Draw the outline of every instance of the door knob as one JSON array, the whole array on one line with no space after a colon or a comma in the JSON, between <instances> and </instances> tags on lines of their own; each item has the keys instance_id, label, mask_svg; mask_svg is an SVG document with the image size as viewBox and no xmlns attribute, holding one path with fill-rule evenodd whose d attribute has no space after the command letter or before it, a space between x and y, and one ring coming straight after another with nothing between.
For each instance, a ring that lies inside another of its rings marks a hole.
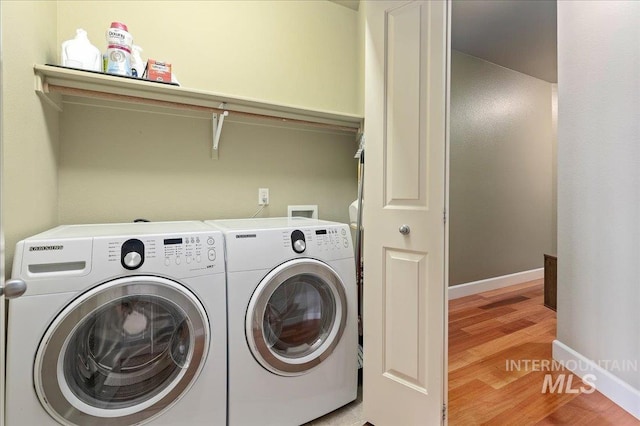
<instances>
[{"instance_id":1,"label":"door knob","mask_svg":"<svg viewBox=\"0 0 640 426\"><path fill-rule=\"evenodd\" d=\"M4 288L0 286L0 295L4 295L8 299L18 297L25 293L27 287L26 283L22 280L18 279L13 279L5 282Z\"/></svg>"},{"instance_id":2,"label":"door knob","mask_svg":"<svg viewBox=\"0 0 640 426\"><path fill-rule=\"evenodd\" d=\"M408 235L410 232L410 228L408 225L404 224L399 227L399 232L403 235Z\"/></svg>"}]
</instances>

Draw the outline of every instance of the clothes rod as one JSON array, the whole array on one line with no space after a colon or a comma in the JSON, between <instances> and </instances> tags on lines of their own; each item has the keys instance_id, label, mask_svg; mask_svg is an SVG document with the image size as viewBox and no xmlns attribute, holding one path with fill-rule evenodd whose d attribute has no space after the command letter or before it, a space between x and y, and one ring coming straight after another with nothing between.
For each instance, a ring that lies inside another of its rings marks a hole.
<instances>
[{"instance_id":1,"label":"clothes rod","mask_svg":"<svg viewBox=\"0 0 640 426\"><path fill-rule=\"evenodd\" d=\"M277 121L281 123L290 123L331 130L358 133L359 128L331 124L293 118L288 118L272 115L253 113L241 111L196 105L184 103L146 98L135 96L103 92L85 89L74 88L50 84L46 84L45 90L50 93L58 93L68 95L103 99L106 100L119 101L179 109L211 113L222 114L226 111L231 115L241 116L255 119Z\"/></svg>"}]
</instances>

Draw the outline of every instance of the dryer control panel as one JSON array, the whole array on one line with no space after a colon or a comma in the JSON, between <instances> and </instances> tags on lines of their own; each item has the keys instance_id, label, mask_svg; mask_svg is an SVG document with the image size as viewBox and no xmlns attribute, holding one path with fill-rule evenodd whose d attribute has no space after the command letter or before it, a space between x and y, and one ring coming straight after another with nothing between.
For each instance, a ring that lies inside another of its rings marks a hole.
<instances>
[{"instance_id":1,"label":"dryer control panel","mask_svg":"<svg viewBox=\"0 0 640 426\"><path fill-rule=\"evenodd\" d=\"M316 244L319 247L323 247L328 250L335 250L350 249L351 245L351 237L346 227L342 227L338 228L334 228L314 229Z\"/></svg>"},{"instance_id":2,"label":"dryer control panel","mask_svg":"<svg viewBox=\"0 0 640 426\"><path fill-rule=\"evenodd\" d=\"M291 259L309 257L325 262L343 259L354 259L354 253L349 225L336 222L302 218L268 218L264 219L251 219L206 221L205 223L224 233L226 249L226 273L259 269L269 269Z\"/></svg>"},{"instance_id":3,"label":"dryer control panel","mask_svg":"<svg viewBox=\"0 0 640 426\"><path fill-rule=\"evenodd\" d=\"M353 256L351 240L351 236L346 226L333 226L331 227L303 228L290 231L283 231L282 236L283 237L284 247L293 249L294 253L321 256L328 253L333 258L334 256L343 257Z\"/></svg>"}]
</instances>

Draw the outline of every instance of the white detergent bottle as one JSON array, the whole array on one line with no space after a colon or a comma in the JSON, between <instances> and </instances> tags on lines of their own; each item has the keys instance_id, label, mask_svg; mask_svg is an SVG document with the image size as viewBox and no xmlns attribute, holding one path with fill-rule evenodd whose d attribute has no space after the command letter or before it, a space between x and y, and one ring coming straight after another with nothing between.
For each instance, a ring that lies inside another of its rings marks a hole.
<instances>
[{"instance_id":1,"label":"white detergent bottle","mask_svg":"<svg viewBox=\"0 0 640 426\"><path fill-rule=\"evenodd\" d=\"M133 42L133 38L125 24L118 22L112 22L110 27L107 31L106 35L107 41L107 62L106 73L128 76L132 76L131 61L131 50Z\"/></svg>"},{"instance_id":2,"label":"white detergent bottle","mask_svg":"<svg viewBox=\"0 0 640 426\"><path fill-rule=\"evenodd\" d=\"M76 29L76 38L62 42L61 51L61 65L69 67L95 71L102 71L102 56L100 50L91 44L88 38L86 30L81 29Z\"/></svg>"},{"instance_id":3,"label":"white detergent bottle","mask_svg":"<svg viewBox=\"0 0 640 426\"><path fill-rule=\"evenodd\" d=\"M132 48L131 60L132 76L135 77L142 78L146 63L142 60L141 53L143 50L139 45L133 45Z\"/></svg>"}]
</instances>

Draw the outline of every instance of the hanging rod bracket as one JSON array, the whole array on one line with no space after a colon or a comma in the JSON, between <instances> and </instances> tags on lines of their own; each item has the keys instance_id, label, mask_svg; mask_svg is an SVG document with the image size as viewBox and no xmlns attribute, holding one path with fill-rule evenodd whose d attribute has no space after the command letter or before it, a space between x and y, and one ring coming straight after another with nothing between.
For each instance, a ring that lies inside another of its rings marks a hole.
<instances>
[{"instance_id":1,"label":"hanging rod bracket","mask_svg":"<svg viewBox=\"0 0 640 426\"><path fill-rule=\"evenodd\" d=\"M229 114L230 111L224 110L226 105L223 103L218 107L224 111L220 113L212 113L212 132L213 136L212 147L212 159L218 159L218 151L220 138L224 120Z\"/></svg>"},{"instance_id":2,"label":"hanging rod bracket","mask_svg":"<svg viewBox=\"0 0 640 426\"><path fill-rule=\"evenodd\" d=\"M51 93L49 90L48 84L43 76L36 74L35 77L35 90L38 96L47 104L58 112L62 112L62 103L61 98L59 94Z\"/></svg>"}]
</instances>

